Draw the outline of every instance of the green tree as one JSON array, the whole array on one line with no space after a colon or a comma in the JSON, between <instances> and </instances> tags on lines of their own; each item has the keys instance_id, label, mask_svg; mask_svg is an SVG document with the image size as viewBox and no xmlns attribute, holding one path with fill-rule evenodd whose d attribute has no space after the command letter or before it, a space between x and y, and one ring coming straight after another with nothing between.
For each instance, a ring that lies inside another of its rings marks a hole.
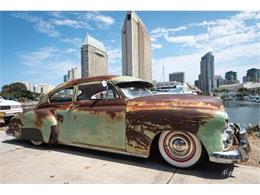
<instances>
[{"instance_id":1,"label":"green tree","mask_svg":"<svg viewBox=\"0 0 260 195\"><path fill-rule=\"evenodd\" d=\"M0 94L3 98L8 99L34 99L36 96L31 91L27 90L27 87L22 83L16 82L9 85L4 85Z\"/></svg>"}]
</instances>

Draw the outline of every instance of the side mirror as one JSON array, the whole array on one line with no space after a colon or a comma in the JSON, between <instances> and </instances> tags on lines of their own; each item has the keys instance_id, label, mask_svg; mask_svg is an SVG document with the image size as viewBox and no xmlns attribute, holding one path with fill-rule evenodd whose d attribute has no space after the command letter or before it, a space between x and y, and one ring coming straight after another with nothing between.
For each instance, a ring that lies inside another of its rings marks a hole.
<instances>
[{"instance_id":1,"label":"side mirror","mask_svg":"<svg viewBox=\"0 0 260 195\"><path fill-rule=\"evenodd\" d=\"M107 86L107 81L103 80L102 83L102 85L105 89Z\"/></svg>"},{"instance_id":2,"label":"side mirror","mask_svg":"<svg viewBox=\"0 0 260 195\"><path fill-rule=\"evenodd\" d=\"M102 81L102 85L105 89L106 87L106 91L105 98L106 100L108 96L108 84L106 80L104 80Z\"/></svg>"}]
</instances>

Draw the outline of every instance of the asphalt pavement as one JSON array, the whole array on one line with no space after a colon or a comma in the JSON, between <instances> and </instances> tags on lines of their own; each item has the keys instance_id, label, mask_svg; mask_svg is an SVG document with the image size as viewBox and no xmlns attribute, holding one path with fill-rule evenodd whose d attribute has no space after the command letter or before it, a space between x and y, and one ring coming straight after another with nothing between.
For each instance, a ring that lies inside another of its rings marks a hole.
<instances>
[{"instance_id":1,"label":"asphalt pavement","mask_svg":"<svg viewBox=\"0 0 260 195\"><path fill-rule=\"evenodd\" d=\"M198 166L191 169L177 169L169 165L160 157L159 153L155 153L147 159L140 158L85 149L75 147L60 145L51 146L47 145L37 147L32 145L27 141L16 139L7 135L1 129L0 134L0 183L62 183L66 184L73 183L122 183L126 184L131 183L152 183L175 184L179 183L184 184L201 183L199 184L214 183L260 183L260 168L238 165L226 165L211 163L205 161Z\"/></svg>"}]
</instances>

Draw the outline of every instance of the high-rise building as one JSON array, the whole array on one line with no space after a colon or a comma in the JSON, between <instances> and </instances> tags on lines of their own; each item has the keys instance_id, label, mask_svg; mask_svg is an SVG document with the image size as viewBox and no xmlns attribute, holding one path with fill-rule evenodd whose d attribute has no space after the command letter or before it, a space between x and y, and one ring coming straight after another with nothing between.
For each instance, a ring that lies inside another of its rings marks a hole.
<instances>
[{"instance_id":1,"label":"high-rise building","mask_svg":"<svg viewBox=\"0 0 260 195\"><path fill-rule=\"evenodd\" d=\"M243 82L260 82L260 69L253 68L248 70L247 71L247 75L243 77Z\"/></svg>"},{"instance_id":2,"label":"high-rise building","mask_svg":"<svg viewBox=\"0 0 260 195\"><path fill-rule=\"evenodd\" d=\"M235 84L239 83L238 79L237 78L237 73L233 71L229 71L225 73L225 84Z\"/></svg>"},{"instance_id":3,"label":"high-rise building","mask_svg":"<svg viewBox=\"0 0 260 195\"><path fill-rule=\"evenodd\" d=\"M54 87L48 84L35 84L33 88L35 88L32 90L36 93L45 94L47 93L54 88Z\"/></svg>"},{"instance_id":4,"label":"high-rise building","mask_svg":"<svg viewBox=\"0 0 260 195\"><path fill-rule=\"evenodd\" d=\"M203 93L207 95L211 94L215 86L214 68L214 57L212 53L213 52L208 52L208 53L204 55L201 59L200 66L200 76L199 87Z\"/></svg>"},{"instance_id":5,"label":"high-rise building","mask_svg":"<svg viewBox=\"0 0 260 195\"><path fill-rule=\"evenodd\" d=\"M195 80L194 83L195 86L199 88L199 80Z\"/></svg>"},{"instance_id":6,"label":"high-rise building","mask_svg":"<svg viewBox=\"0 0 260 195\"><path fill-rule=\"evenodd\" d=\"M224 79L221 77L223 76L217 75L215 77L215 87L218 87L225 84Z\"/></svg>"},{"instance_id":7,"label":"high-rise building","mask_svg":"<svg viewBox=\"0 0 260 195\"><path fill-rule=\"evenodd\" d=\"M102 42L99 41L88 35L86 37L81 48L81 72L82 78L85 77L104 75L108 74L108 56L105 48Z\"/></svg>"},{"instance_id":8,"label":"high-rise building","mask_svg":"<svg viewBox=\"0 0 260 195\"><path fill-rule=\"evenodd\" d=\"M71 69L71 73L72 79L77 79L81 78L80 69L76 67Z\"/></svg>"},{"instance_id":9,"label":"high-rise building","mask_svg":"<svg viewBox=\"0 0 260 195\"><path fill-rule=\"evenodd\" d=\"M77 79L81 78L80 73L80 72L79 68L75 67L76 68L71 68L71 69L67 71L69 72L65 75L64 76L63 78L64 82L71 80Z\"/></svg>"},{"instance_id":10,"label":"high-rise building","mask_svg":"<svg viewBox=\"0 0 260 195\"><path fill-rule=\"evenodd\" d=\"M151 41L148 33L144 24L134 11L128 11L126 16L124 22L122 30L122 69L123 75L134 76L146 80L152 81L152 56Z\"/></svg>"},{"instance_id":11,"label":"high-rise building","mask_svg":"<svg viewBox=\"0 0 260 195\"><path fill-rule=\"evenodd\" d=\"M176 81L181 83L185 82L185 73L183 72L173 72L175 73L170 73L169 76L169 81Z\"/></svg>"},{"instance_id":12,"label":"high-rise building","mask_svg":"<svg viewBox=\"0 0 260 195\"><path fill-rule=\"evenodd\" d=\"M69 80L68 77L67 73L65 76L64 74L63 81L65 82Z\"/></svg>"}]
</instances>

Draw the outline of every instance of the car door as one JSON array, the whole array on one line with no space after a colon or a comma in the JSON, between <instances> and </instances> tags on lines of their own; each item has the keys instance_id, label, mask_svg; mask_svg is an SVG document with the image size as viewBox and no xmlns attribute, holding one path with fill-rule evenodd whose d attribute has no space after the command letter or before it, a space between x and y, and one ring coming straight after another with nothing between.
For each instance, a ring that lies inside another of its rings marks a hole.
<instances>
[{"instance_id":1,"label":"car door","mask_svg":"<svg viewBox=\"0 0 260 195\"><path fill-rule=\"evenodd\" d=\"M115 87L110 83L107 84L107 87L102 86L102 81L97 81L99 82L94 82L78 85L77 90L77 94L76 99L70 111L71 118L70 131L71 139L74 144L85 144L98 147L103 147L111 149L125 150L125 119L126 103L124 99L118 95Z\"/></svg>"},{"instance_id":2,"label":"car door","mask_svg":"<svg viewBox=\"0 0 260 195\"><path fill-rule=\"evenodd\" d=\"M49 104L41 106L41 108L44 108L49 110L54 114L57 121L58 135L58 142L61 143L71 143L70 130L71 117L71 113L70 112L73 105L74 95L75 88L72 85L71 87L59 89L49 96Z\"/></svg>"}]
</instances>

